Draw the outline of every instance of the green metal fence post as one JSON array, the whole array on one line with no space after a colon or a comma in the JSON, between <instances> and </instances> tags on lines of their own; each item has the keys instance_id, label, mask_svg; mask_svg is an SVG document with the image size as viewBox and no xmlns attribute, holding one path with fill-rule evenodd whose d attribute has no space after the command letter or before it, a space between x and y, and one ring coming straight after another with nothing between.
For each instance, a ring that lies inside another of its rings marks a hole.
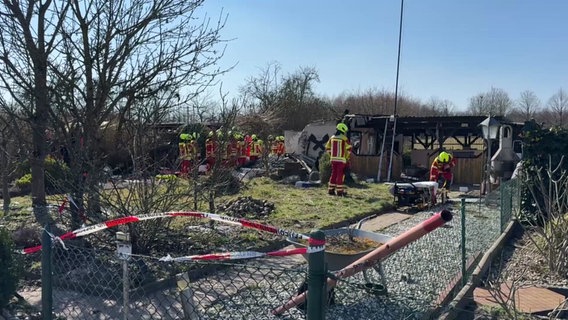
<instances>
[{"instance_id":1,"label":"green metal fence post","mask_svg":"<svg viewBox=\"0 0 568 320\"><path fill-rule=\"evenodd\" d=\"M42 288L41 287L42 303L42 320L52 320L53 301L52 290L53 292L52 283L52 250L51 237L49 233L51 228L47 224L42 234L41 272Z\"/></svg>"},{"instance_id":2,"label":"green metal fence post","mask_svg":"<svg viewBox=\"0 0 568 320\"><path fill-rule=\"evenodd\" d=\"M509 185L509 195L507 199L508 203L507 205L509 209L509 216L508 221L509 221L514 218L514 216L513 197L515 192L516 186L516 180L512 180L510 184Z\"/></svg>"},{"instance_id":3,"label":"green metal fence post","mask_svg":"<svg viewBox=\"0 0 568 320\"><path fill-rule=\"evenodd\" d=\"M308 282L307 305L307 320L323 320L325 316L325 311L327 302L326 299L327 295L326 276L327 272L325 262L325 250L320 250L309 254L308 259ZM310 240L309 249L312 250L325 244L325 235L323 231L315 230L310 235L311 239Z\"/></svg>"},{"instance_id":4,"label":"green metal fence post","mask_svg":"<svg viewBox=\"0 0 568 320\"><path fill-rule=\"evenodd\" d=\"M502 183L499 188L500 196L500 233L503 232L504 228L504 215L505 217L504 208L504 198L505 194L504 189L506 188L506 184L504 184Z\"/></svg>"},{"instance_id":5,"label":"green metal fence post","mask_svg":"<svg viewBox=\"0 0 568 320\"><path fill-rule=\"evenodd\" d=\"M465 215L466 211L465 208L466 202L465 198L462 198L461 201L461 260L462 282L462 286L466 286L468 278L467 280L466 259L467 261L466 252L466 220Z\"/></svg>"}]
</instances>

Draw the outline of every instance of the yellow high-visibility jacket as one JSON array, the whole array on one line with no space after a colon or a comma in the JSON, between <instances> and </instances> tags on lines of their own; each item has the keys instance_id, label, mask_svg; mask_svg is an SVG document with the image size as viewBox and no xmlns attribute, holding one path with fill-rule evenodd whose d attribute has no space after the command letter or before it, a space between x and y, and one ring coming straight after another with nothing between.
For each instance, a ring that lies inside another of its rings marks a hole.
<instances>
[{"instance_id":1,"label":"yellow high-visibility jacket","mask_svg":"<svg viewBox=\"0 0 568 320\"><path fill-rule=\"evenodd\" d=\"M326 150L330 155L330 160L333 161L348 162L350 155L352 146L351 145L348 138L344 135L340 134L341 135L334 135L327 141L326 146Z\"/></svg>"}]
</instances>

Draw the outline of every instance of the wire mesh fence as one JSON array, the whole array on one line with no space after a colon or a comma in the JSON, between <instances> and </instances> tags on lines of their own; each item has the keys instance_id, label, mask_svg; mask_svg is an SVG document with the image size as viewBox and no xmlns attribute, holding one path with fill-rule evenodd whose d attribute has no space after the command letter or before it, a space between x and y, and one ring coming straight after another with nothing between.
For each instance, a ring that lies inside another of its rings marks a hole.
<instances>
[{"instance_id":1,"label":"wire mesh fence","mask_svg":"<svg viewBox=\"0 0 568 320\"><path fill-rule=\"evenodd\" d=\"M112 243L103 247L94 247L87 241L53 242L51 276L54 316L69 319L307 319L306 305L302 304L277 316L272 311L306 289L308 274L306 260L299 257L274 257L226 262L214 261L196 261L186 262L164 261L156 257L140 255L118 255ZM381 261L382 273L375 267L340 281L328 296L328 305L323 305L326 319L408 319L433 318L438 310L450 301L465 284L462 275L469 276L482 253L486 251L501 233L504 225L518 210L519 182L512 181L505 183L487 199L455 199L430 211L419 212L396 224L376 232L395 237L432 216L437 211L448 208L453 214L453 219L442 227L409 244ZM26 259L39 259L39 254L33 254Z\"/></svg>"},{"instance_id":2,"label":"wire mesh fence","mask_svg":"<svg viewBox=\"0 0 568 320\"><path fill-rule=\"evenodd\" d=\"M195 262L187 263L159 261L155 258L133 255L125 258L120 256L115 252L109 252L70 245L64 247L56 246L53 252L53 293L55 314L66 319L262 319L274 318L270 314L272 310L294 294L306 277L305 268L283 267L273 262L226 263L220 262ZM295 309L284 315L296 319L302 318L302 311Z\"/></svg>"},{"instance_id":3,"label":"wire mesh fence","mask_svg":"<svg viewBox=\"0 0 568 320\"><path fill-rule=\"evenodd\" d=\"M501 225L501 231L503 231L505 227L507 222L511 220L513 217L517 217L519 215L521 208L521 181L518 179L512 179L502 183L499 188L500 196Z\"/></svg>"}]
</instances>

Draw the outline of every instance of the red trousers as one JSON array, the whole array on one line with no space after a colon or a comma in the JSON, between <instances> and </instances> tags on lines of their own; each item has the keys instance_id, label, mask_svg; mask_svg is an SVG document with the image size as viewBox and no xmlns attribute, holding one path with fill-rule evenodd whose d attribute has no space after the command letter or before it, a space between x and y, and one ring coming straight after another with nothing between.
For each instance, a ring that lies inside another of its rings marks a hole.
<instances>
[{"instance_id":1,"label":"red trousers","mask_svg":"<svg viewBox=\"0 0 568 320\"><path fill-rule=\"evenodd\" d=\"M338 195L344 193L344 185L343 187L344 179L344 174L345 168L347 164L345 162L337 161L331 161L331 174L330 179L328 185L328 191L336 190Z\"/></svg>"},{"instance_id":2,"label":"red trousers","mask_svg":"<svg viewBox=\"0 0 568 320\"><path fill-rule=\"evenodd\" d=\"M215 165L216 159L213 157L208 157L206 160L207 168L207 172L210 172L212 170L214 165Z\"/></svg>"},{"instance_id":3,"label":"red trousers","mask_svg":"<svg viewBox=\"0 0 568 320\"><path fill-rule=\"evenodd\" d=\"M189 172L191 164L191 161L189 160L182 160L181 163L181 171L182 175L187 175Z\"/></svg>"},{"instance_id":4,"label":"red trousers","mask_svg":"<svg viewBox=\"0 0 568 320\"><path fill-rule=\"evenodd\" d=\"M237 166L244 166L246 163L247 158L245 157L238 157L237 160Z\"/></svg>"}]
</instances>

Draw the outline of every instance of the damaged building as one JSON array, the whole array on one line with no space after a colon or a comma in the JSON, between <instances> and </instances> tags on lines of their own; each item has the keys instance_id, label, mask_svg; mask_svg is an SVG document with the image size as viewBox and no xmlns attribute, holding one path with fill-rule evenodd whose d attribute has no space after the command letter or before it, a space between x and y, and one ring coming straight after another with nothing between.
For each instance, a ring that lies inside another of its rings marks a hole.
<instances>
[{"instance_id":1,"label":"damaged building","mask_svg":"<svg viewBox=\"0 0 568 320\"><path fill-rule=\"evenodd\" d=\"M454 184L478 184L485 179L488 160L487 151L491 153L491 169L501 177L508 178L521 156L521 143L520 136L523 124L510 121L504 117L492 117L498 124L499 136L491 141L489 149L480 124L488 118L484 116L401 117L396 118L386 115L346 115L343 121L349 126L353 152L351 160L351 169L358 177L366 179L372 178L378 181L395 181L405 177L415 177L427 180L427 173L430 165L440 150L449 150L458 161L454 171ZM330 136L334 134L337 121L322 121L308 124L301 132L286 131L286 149L290 152L301 156L308 164L315 165L325 150L325 144ZM506 151L513 156L502 156Z\"/></svg>"}]
</instances>

